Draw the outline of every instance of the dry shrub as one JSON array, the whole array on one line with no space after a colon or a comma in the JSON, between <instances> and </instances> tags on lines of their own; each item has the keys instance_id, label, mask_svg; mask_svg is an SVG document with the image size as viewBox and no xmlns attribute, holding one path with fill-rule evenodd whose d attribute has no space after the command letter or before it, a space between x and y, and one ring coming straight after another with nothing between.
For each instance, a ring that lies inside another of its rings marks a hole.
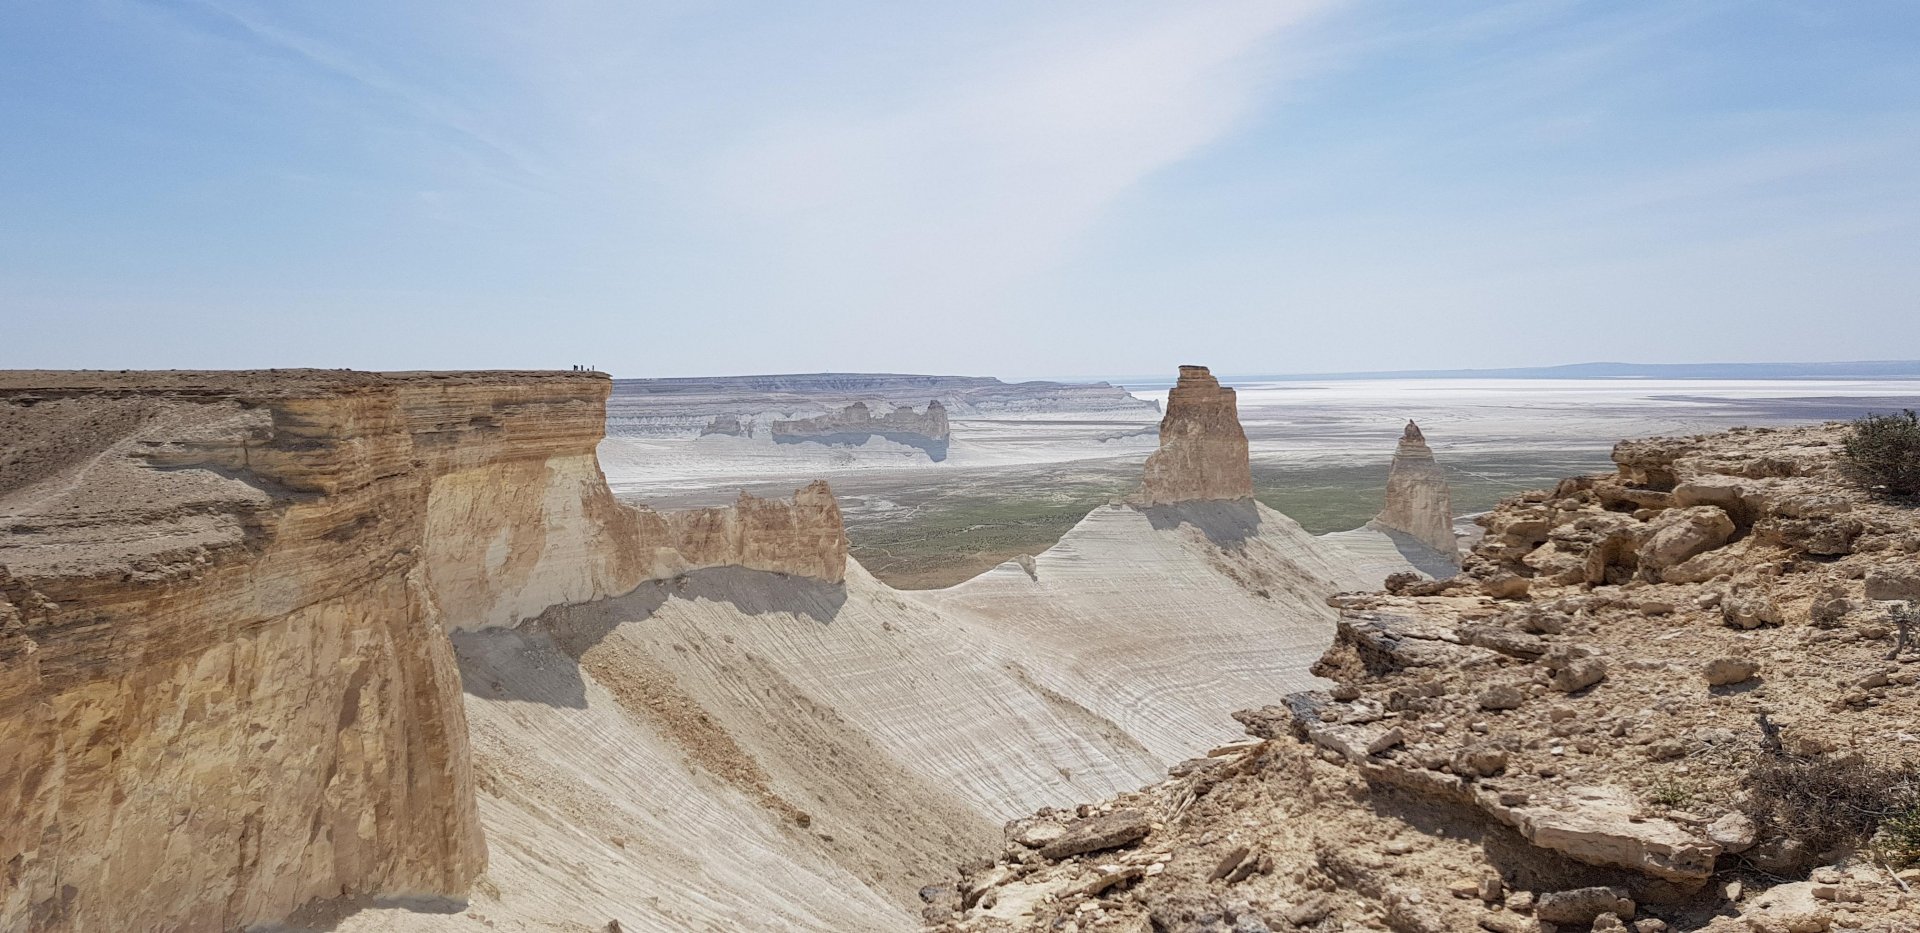
<instances>
[{"instance_id":1,"label":"dry shrub","mask_svg":"<svg viewBox=\"0 0 1920 933\"><path fill-rule=\"evenodd\" d=\"M1768 751L1757 757L1744 783L1749 796L1743 809L1760 826L1772 833L1800 841L1812 855L1844 849L1857 849L1868 844L1883 824L1895 825L1902 820L1912 820L1915 831L1920 831L1920 768L1912 764L1879 764L1859 754L1797 756Z\"/></svg>"},{"instance_id":2,"label":"dry shrub","mask_svg":"<svg viewBox=\"0 0 1920 933\"><path fill-rule=\"evenodd\" d=\"M1920 416L1912 409L1898 414L1865 416L1855 421L1843 447L1842 458L1849 472L1857 482L1899 497L1920 497Z\"/></svg>"}]
</instances>

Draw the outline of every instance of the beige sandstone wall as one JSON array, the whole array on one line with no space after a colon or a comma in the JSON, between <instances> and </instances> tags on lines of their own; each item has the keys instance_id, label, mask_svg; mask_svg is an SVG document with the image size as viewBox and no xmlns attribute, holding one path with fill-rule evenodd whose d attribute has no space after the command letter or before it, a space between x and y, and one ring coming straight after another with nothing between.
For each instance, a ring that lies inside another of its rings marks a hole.
<instances>
[{"instance_id":1,"label":"beige sandstone wall","mask_svg":"<svg viewBox=\"0 0 1920 933\"><path fill-rule=\"evenodd\" d=\"M589 374L380 374L281 370L249 373L7 373L0 380L0 804L9 819L0 823L0 930L221 929L283 917L302 902L344 895L461 896L485 865L459 679L445 631L512 624L554 605L623 593L646 579L717 561L840 579L846 551L830 491L812 489L785 507L747 498L720 518L728 544L686 558L673 549L665 519L615 503L594 460L610 383ZM779 530L772 544L755 539L759 528Z\"/></svg>"},{"instance_id":2,"label":"beige sandstone wall","mask_svg":"<svg viewBox=\"0 0 1920 933\"><path fill-rule=\"evenodd\" d=\"M809 577L837 584L845 579L848 547L836 499L826 481L816 481L797 491L791 500L760 499L742 492L734 506L667 513L665 521L674 551L688 568L730 566Z\"/></svg>"}]
</instances>

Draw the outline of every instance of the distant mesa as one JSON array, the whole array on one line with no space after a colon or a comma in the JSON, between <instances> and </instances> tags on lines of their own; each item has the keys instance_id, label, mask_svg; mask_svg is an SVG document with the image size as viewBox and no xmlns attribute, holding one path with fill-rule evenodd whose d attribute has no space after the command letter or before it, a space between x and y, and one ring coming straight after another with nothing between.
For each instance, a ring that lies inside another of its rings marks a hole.
<instances>
[{"instance_id":1,"label":"distant mesa","mask_svg":"<svg viewBox=\"0 0 1920 933\"><path fill-rule=\"evenodd\" d=\"M1397 447L1390 470L1383 511L1372 522L1378 527L1407 534L1458 563L1458 545L1454 535L1449 483L1417 424L1409 419Z\"/></svg>"},{"instance_id":2,"label":"distant mesa","mask_svg":"<svg viewBox=\"0 0 1920 933\"><path fill-rule=\"evenodd\" d=\"M1151 506L1199 500L1249 500L1253 493L1247 438L1238 419L1236 390L1220 386L1206 366L1181 365L1178 382L1171 391L1160 427L1160 446L1146 461L1140 504Z\"/></svg>"},{"instance_id":3,"label":"distant mesa","mask_svg":"<svg viewBox=\"0 0 1920 933\"><path fill-rule=\"evenodd\" d=\"M877 419L865 402L855 402L837 411L816 417L778 421L771 423L772 438L777 443L817 443L835 445L860 445L875 437L922 449L935 461L943 461L947 455L950 433L947 410L938 400L928 402L923 412L907 407L895 408Z\"/></svg>"},{"instance_id":4,"label":"distant mesa","mask_svg":"<svg viewBox=\"0 0 1920 933\"><path fill-rule=\"evenodd\" d=\"M752 426L750 421L743 423L739 417L731 414L723 414L715 417L700 431L701 436L717 435L741 437L752 437Z\"/></svg>"},{"instance_id":5,"label":"distant mesa","mask_svg":"<svg viewBox=\"0 0 1920 933\"><path fill-rule=\"evenodd\" d=\"M1155 403L1135 397L1123 388L1103 382L1079 383L1036 381L1009 383L989 377L894 374L825 373L805 374L615 380L608 404L608 433L615 436L689 437L706 434L729 435L735 423L744 437L763 431L769 418L796 412L832 412L859 401L877 410L923 407L929 399L939 401L950 417L961 418L1060 413L1143 413L1159 409Z\"/></svg>"}]
</instances>

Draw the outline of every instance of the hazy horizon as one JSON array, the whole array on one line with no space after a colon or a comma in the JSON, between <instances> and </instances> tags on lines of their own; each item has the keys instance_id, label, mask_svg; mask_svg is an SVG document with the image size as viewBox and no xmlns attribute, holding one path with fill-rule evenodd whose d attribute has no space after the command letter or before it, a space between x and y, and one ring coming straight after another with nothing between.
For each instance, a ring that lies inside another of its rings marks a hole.
<instances>
[{"instance_id":1,"label":"hazy horizon","mask_svg":"<svg viewBox=\"0 0 1920 933\"><path fill-rule=\"evenodd\" d=\"M0 37L0 319L0 368L560 368L587 362L624 377L776 372L1155 373L1197 359L1224 373L1313 373L1540 366L1586 359L1687 362L1869 360L1920 339L1920 7L1911 4L1569 3L1270 2L899 5L650 4L342 3L303 8L242 0L21 5Z\"/></svg>"}]
</instances>

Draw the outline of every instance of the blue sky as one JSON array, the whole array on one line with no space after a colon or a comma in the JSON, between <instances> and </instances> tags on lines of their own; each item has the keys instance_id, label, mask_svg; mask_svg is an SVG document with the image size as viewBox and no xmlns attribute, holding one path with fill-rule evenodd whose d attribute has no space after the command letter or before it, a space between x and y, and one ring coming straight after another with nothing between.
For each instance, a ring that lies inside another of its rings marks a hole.
<instances>
[{"instance_id":1,"label":"blue sky","mask_svg":"<svg viewBox=\"0 0 1920 933\"><path fill-rule=\"evenodd\" d=\"M838 370L1054 375L1154 372L1197 361L1234 373L1636 361L1836 360L1920 357L1920 4L1905 0L1691 2L1136 2L798 3L437 0L305 3L13 0L0 48L0 367L561 367L581 361L628 376Z\"/></svg>"}]
</instances>

